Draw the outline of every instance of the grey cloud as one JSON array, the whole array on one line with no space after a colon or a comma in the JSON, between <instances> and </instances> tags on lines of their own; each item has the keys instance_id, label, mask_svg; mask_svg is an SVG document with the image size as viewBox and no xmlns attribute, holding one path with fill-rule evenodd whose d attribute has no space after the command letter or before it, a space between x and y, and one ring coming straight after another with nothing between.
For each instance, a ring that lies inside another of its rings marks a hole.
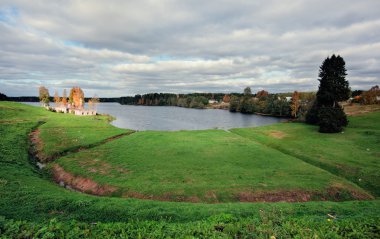
<instances>
[{"instance_id":1,"label":"grey cloud","mask_svg":"<svg viewBox=\"0 0 380 239\"><path fill-rule=\"evenodd\" d=\"M317 79L319 66L324 58L334 53L342 55L347 62L348 78L352 87L365 89L379 83L380 63L380 17L378 13L380 2L375 0L357 1L326 1L282 1L278 0L258 1L229 0L215 1L176 1L172 0L156 1L124 1L120 0L106 1L48 1L44 0L26 1L19 0L9 1L0 1L0 76L1 90L10 95L36 94L29 84L41 84L60 91L75 84L80 85L90 94L96 93L102 96L117 96L156 91L161 92L184 92L205 91L219 92L240 91L246 86L277 92L297 90L316 90L318 83Z\"/></svg>"}]
</instances>

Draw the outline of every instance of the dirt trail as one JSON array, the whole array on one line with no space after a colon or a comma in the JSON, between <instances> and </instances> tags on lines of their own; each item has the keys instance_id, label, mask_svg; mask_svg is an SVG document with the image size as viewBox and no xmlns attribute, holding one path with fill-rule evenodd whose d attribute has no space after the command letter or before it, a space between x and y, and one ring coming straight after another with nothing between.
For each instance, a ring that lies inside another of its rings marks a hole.
<instances>
[{"instance_id":1,"label":"dirt trail","mask_svg":"<svg viewBox=\"0 0 380 239\"><path fill-rule=\"evenodd\" d=\"M113 186L107 185L100 185L94 181L90 179L79 176L75 176L72 174L66 171L60 166L57 164L53 164L52 168L52 173L54 181L61 185L66 187L72 189L85 193L102 196L105 195L110 195L119 188Z\"/></svg>"}]
</instances>

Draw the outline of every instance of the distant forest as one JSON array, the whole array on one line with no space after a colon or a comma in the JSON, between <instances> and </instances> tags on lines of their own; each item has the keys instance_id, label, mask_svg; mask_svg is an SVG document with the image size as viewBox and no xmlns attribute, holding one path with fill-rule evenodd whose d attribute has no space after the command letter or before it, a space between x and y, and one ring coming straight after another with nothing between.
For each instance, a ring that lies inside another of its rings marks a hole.
<instances>
[{"instance_id":1,"label":"distant forest","mask_svg":"<svg viewBox=\"0 0 380 239\"><path fill-rule=\"evenodd\" d=\"M190 108L204 108L209 104L209 100L213 100L218 102L222 102L226 94L224 93L199 93L183 94L161 93L152 93L148 94L140 95L136 95L133 97L120 97L120 104L135 105L160 106L176 106ZM242 94L237 93L233 93L229 95L241 96Z\"/></svg>"},{"instance_id":2,"label":"distant forest","mask_svg":"<svg viewBox=\"0 0 380 239\"><path fill-rule=\"evenodd\" d=\"M223 93L199 93L183 94L161 93L150 93L147 94L131 96L108 98L99 98L99 102L116 102L121 104L130 105L136 105L159 106L176 106L196 108L203 108L207 105L209 100L214 100L220 102L222 101L225 94ZM8 97L2 93L0 100L4 100L20 102L38 102L40 101L39 97L35 96ZM242 94L238 93L233 93L228 95L242 96ZM49 101L53 102L55 98L51 96ZM85 98L85 101L87 102L92 98Z\"/></svg>"}]
</instances>

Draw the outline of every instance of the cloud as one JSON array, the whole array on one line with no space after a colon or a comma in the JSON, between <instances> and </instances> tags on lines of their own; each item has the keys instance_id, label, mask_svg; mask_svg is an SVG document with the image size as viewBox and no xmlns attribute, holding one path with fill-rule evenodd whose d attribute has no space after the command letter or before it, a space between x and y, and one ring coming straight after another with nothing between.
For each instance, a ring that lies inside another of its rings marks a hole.
<instances>
[{"instance_id":1,"label":"cloud","mask_svg":"<svg viewBox=\"0 0 380 239\"><path fill-rule=\"evenodd\" d=\"M1 90L8 95L36 95L38 85L46 85L52 91L79 85L90 95L96 93L101 96L118 96L152 92L176 92L180 93L206 91L217 92L238 92L250 85L254 91L264 89L274 92L317 90L319 66L326 57L334 53L339 54L346 60L348 72L347 78L354 89L366 89L380 82L380 17L378 13L380 2L375 0L357 1L326 1L277 0L259 1L228 0L216 1L176 1L172 0L154 1L128 1L116 0L104 1L90 0L78 1L70 0L62 2L42 0L29 1L15 0L11 2L0 0L0 78Z\"/></svg>"}]
</instances>

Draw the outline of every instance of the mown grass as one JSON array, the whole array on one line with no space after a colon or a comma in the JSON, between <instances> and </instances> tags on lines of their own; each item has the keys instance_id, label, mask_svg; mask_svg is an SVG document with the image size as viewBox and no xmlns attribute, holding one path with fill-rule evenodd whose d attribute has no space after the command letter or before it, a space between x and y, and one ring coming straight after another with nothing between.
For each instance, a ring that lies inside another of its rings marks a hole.
<instances>
[{"instance_id":1,"label":"mown grass","mask_svg":"<svg viewBox=\"0 0 380 239\"><path fill-rule=\"evenodd\" d=\"M306 162L326 170L336 175L344 177L370 192L377 197L380 196L380 126L379 122L380 116L380 111L366 114L349 118L350 122L348 127L342 133L336 134L319 134L316 127L299 123L278 124L264 127L241 129L234 129L233 132L249 139L280 151L284 153L298 158ZM281 135L280 138L275 136Z\"/></svg>"},{"instance_id":2,"label":"mown grass","mask_svg":"<svg viewBox=\"0 0 380 239\"><path fill-rule=\"evenodd\" d=\"M314 200L320 200L322 196L330 197L326 194L330 188L338 187L342 194L347 191L347 198L341 199L351 199L349 192L353 191L366 194L363 190L345 180L293 157L229 132L218 130L205 130L203 131L154 132L138 132L92 149L69 155L61 158L55 162L64 167L65 170L79 176L91 179L99 183L118 187L120 195L125 197L134 196L139 193L138 197L153 198L163 200L203 202L223 202L246 201L252 200L252 195L262 194L262 200L275 200L280 201L288 199L295 200L297 195L286 196L290 191L298 194L315 193ZM265 198L266 193L277 194L274 196Z\"/></svg>"},{"instance_id":3,"label":"mown grass","mask_svg":"<svg viewBox=\"0 0 380 239\"><path fill-rule=\"evenodd\" d=\"M39 170L28 160L28 134L42 119L46 120L52 114L41 109L14 103L1 103L0 108L0 211L0 238L28 238L33 237L62 238L64 234L67 238L88 237L110 238L118 236L136 238L168 238L172 237L189 238L214 238L251 237L268 238L272 236L279 238L313 238L317 236L321 238L374 238L379 235L380 207L380 200L365 201L289 203L234 203L214 204L166 202L93 196L70 191L58 186L44 173ZM326 214L334 215L338 219L327 221L330 217Z\"/></svg>"},{"instance_id":4,"label":"mown grass","mask_svg":"<svg viewBox=\"0 0 380 239\"><path fill-rule=\"evenodd\" d=\"M51 113L46 121L46 122L39 127L39 136L42 140L42 146L40 154L40 157L48 160L61 152L72 150L83 146L87 146L114 136L128 132L130 130L119 129L107 123L108 117L104 116L84 117L79 117L68 114L63 114Z\"/></svg>"}]
</instances>

